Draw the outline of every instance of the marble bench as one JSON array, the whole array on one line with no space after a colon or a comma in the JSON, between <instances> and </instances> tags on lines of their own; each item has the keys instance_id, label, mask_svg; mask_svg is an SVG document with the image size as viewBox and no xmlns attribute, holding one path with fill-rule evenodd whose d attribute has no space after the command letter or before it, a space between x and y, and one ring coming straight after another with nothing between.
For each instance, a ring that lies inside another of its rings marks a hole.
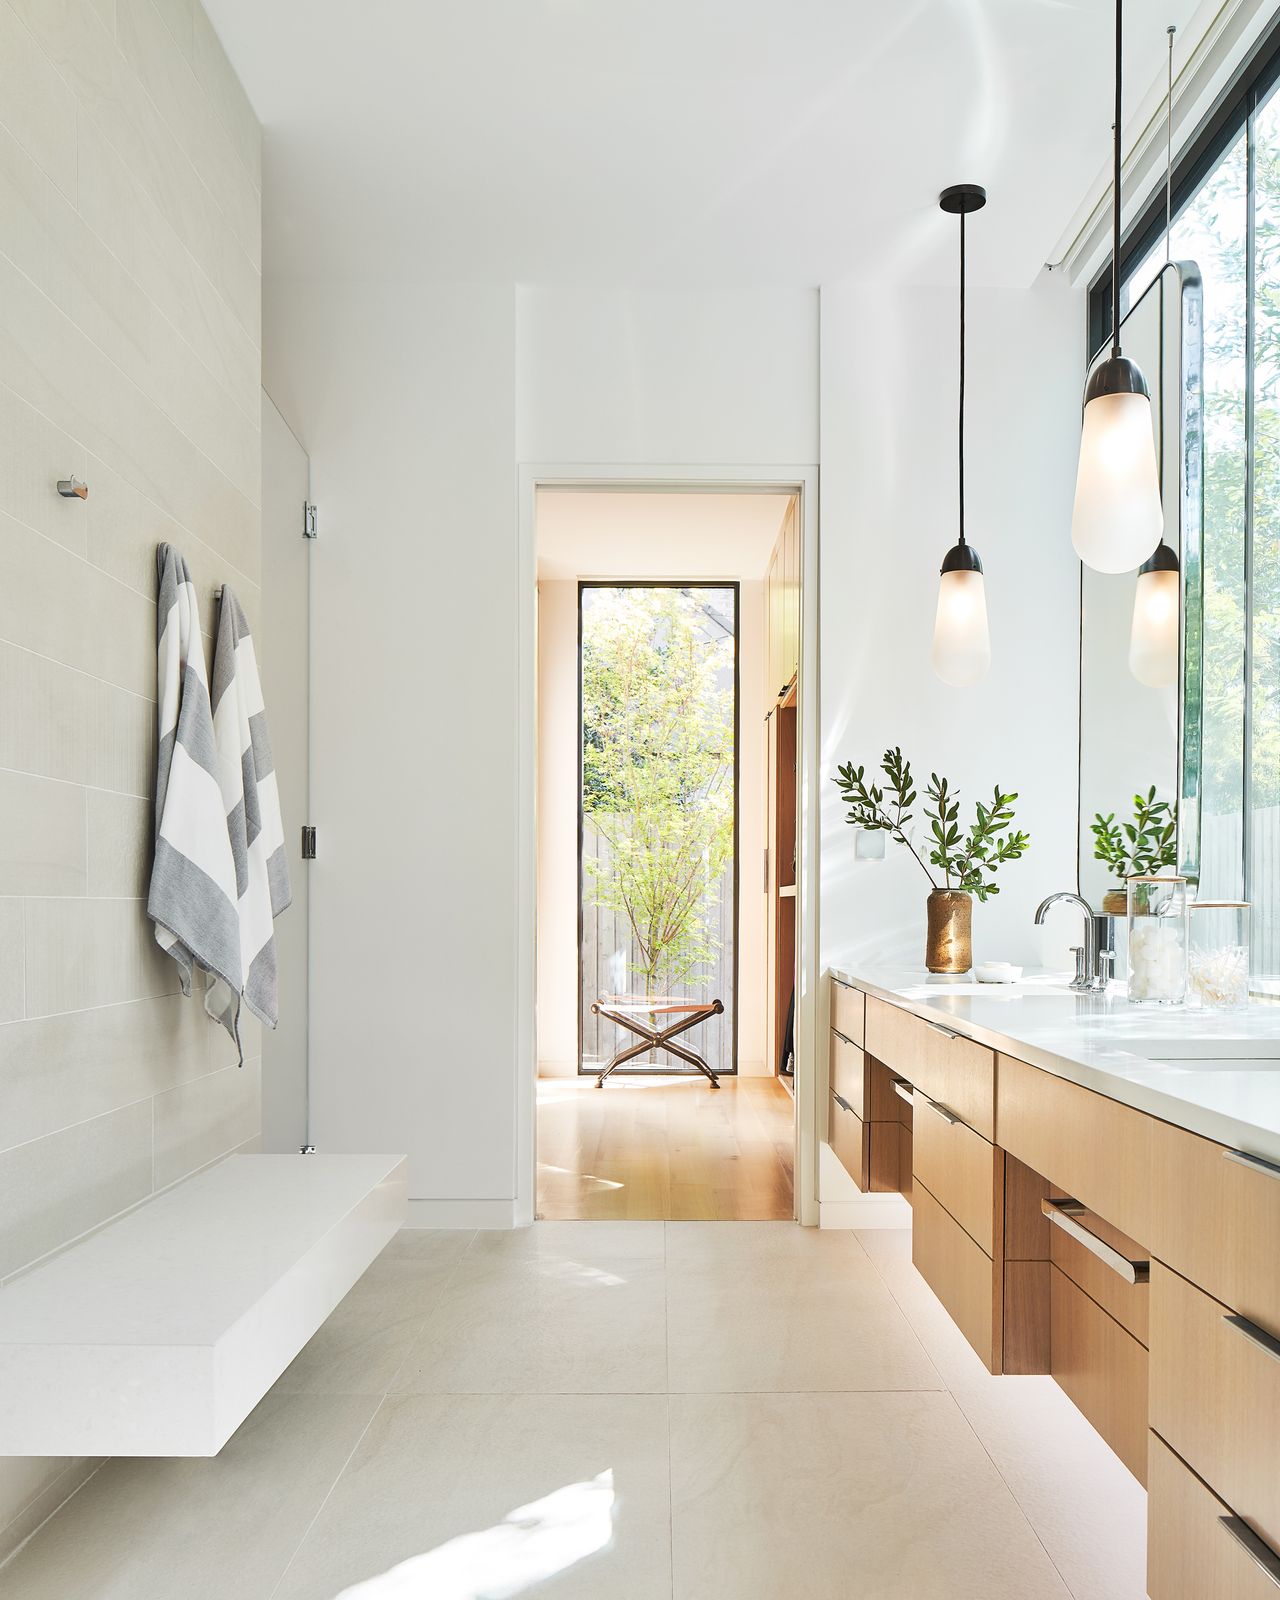
<instances>
[{"instance_id":1,"label":"marble bench","mask_svg":"<svg viewBox=\"0 0 1280 1600\"><path fill-rule=\"evenodd\" d=\"M407 1200L407 1163L400 1155L236 1155L161 1194L0 1288L0 1454L47 1456L214 1456L403 1223Z\"/></svg>"}]
</instances>

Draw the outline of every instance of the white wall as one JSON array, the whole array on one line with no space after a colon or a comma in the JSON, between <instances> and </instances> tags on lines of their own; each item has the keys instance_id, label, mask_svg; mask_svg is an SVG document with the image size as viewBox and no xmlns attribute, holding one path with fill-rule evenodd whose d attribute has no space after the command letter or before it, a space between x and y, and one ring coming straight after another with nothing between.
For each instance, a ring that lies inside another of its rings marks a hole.
<instances>
[{"instance_id":1,"label":"white wall","mask_svg":"<svg viewBox=\"0 0 1280 1600\"><path fill-rule=\"evenodd\" d=\"M408 1151L415 1221L511 1221L515 1190L516 642L517 541L514 454L514 291L510 289L269 283L266 310L265 384L308 450L321 531L314 550L312 815L320 837L312 870L311 1134L320 1150Z\"/></svg>"},{"instance_id":2,"label":"white wall","mask_svg":"<svg viewBox=\"0 0 1280 1600\"><path fill-rule=\"evenodd\" d=\"M517 456L524 463L699 464L811 464L818 459L818 296L816 291L642 291L521 288L517 297Z\"/></svg>"},{"instance_id":3,"label":"white wall","mask_svg":"<svg viewBox=\"0 0 1280 1600\"><path fill-rule=\"evenodd\" d=\"M930 650L940 559L956 537L956 299L954 291L850 287L824 290L822 300L822 765L825 780L847 759L873 768L886 747L898 744L913 761L921 792L931 770L943 772L963 789L962 813L995 783L1019 791L1018 820L1033 837L1028 856L1000 872L1001 894L974 912L974 957L1035 962L1043 949L1031 918L1041 896L1076 884L1078 572L1069 534L1083 364L1083 297L1054 284L1027 291L969 291L966 532L984 561L993 651L991 674L971 691L944 686L931 671ZM884 863L854 862L854 838L834 783L824 782L822 820L821 962L893 960L922 968L927 881L905 850L891 845ZM1058 942L1079 931L1068 919L1056 928Z\"/></svg>"},{"instance_id":4,"label":"white wall","mask_svg":"<svg viewBox=\"0 0 1280 1600\"><path fill-rule=\"evenodd\" d=\"M577 1073L578 923L578 581L559 579L538 583L538 820L537 1021L538 1071L541 1076L570 1076ZM765 1031L767 898L763 890L761 865L766 831L766 786L764 732L764 586L761 580L741 581L739 597L739 714L738 1067L743 1075L762 1075L768 1070Z\"/></svg>"},{"instance_id":5,"label":"white wall","mask_svg":"<svg viewBox=\"0 0 1280 1600\"><path fill-rule=\"evenodd\" d=\"M144 907L150 864L155 726L155 544L173 540L185 554L197 584L206 635L212 632L214 586L233 583L256 627L259 609L259 127L201 8L129 0L103 5L0 3L0 517L0 1161L0 1279L237 1147L252 1147L259 1129L258 1027L246 1028L246 1067L195 997L180 996L175 965L158 951ZM94 1462L0 1459L0 1558L78 1486ZM74 473L89 485L88 501L59 499L54 483Z\"/></svg>"}]
</instances>

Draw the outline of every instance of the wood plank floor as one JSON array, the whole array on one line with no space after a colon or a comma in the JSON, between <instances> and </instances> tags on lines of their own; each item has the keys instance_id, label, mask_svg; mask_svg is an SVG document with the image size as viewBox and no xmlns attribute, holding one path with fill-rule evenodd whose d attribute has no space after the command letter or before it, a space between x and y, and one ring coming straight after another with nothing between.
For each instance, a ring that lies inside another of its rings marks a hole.
<instances>
[{"instance_id":1,"label":"wood plank floor","mask_svg":"<svg viewBox=\"0 0 1280 1600\"><path fill-rule=\"evenodd\" d=\"M538 1217L557 1220L786 1220L793 1215L793 1100L776 1078L725 1077L717 1090L700 1077L613 1078L600 1090L593 1079L544 1078L538 1082Z\"/></svg>"}]
</instances>

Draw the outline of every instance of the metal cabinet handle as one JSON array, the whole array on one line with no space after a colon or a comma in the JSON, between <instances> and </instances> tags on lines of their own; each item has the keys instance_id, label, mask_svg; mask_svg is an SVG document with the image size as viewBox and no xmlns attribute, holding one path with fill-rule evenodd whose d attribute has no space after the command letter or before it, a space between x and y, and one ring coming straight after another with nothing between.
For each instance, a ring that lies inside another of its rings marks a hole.
<instances>
[{"instance_id":1,"label":"metal cabinet handle","mask_svg":"<svg viewBox=\"0 0 1280 1600\"><path fill-rule=\"evenodd\" d=\"M1228 1149L1223 1152L1226 1159L1268 1176L1280 1179L1280 1165L1258 1156L1242 1151Z\"/></svg>"},{"instance_id":2,"label":"metal cabinet handle","mask_svg":"<svg viewBox=\"0 0 1280 1600\"><path fill-rule=\"evenodd\" d=\"M1055 1200L1045 1197L1041 1202L1042 1214L1051 1222L1088 1250L1130 1285L1149 1282L1150 1264L1147 1260L1133 1261L1097 1237L1075 1219L1087 1209L1081 1203L1073 1199Z\"/></svg>"},{"instance_id":3,"label":"metal cabinet handle","mask_svg":"<svg viewBox=\"0 0 1280 1600\"><path fill-rule=\"evenodd\" d=\"M914 1105L914 1095L911 1085L905 1080L895 1079L892 1084L893 1090L897 1096L909 1105Z\"/></svg>"},{"instance_id":4,"label":"metal cabinet handle","mask_svg":"<svg viewBox=\"0 0 1280 1600\"><path fill-rule=\"evenodd\" d=\"M922 1103L952 1125L960 1124L963 1119L944 1105L927 1097L923 1093L919 1093L918 1097Z\"/></svg>"},{"instance_id":5,"label":"metal cabinet handle","mask_svg":"<svg viewBox=\"0 0 1280 1600\"><path fill-rule=\"evenodd\" d=\"M1219 1522L1276 1587L1280 1587L1280 1558L1254 1531L1242 1518L1232 1515L1218 1517Z\"/></svg>"},{"instance_id":6,"label":"metal cabinet handle","mask_svg":"<svg viewBox=\"0 0 1280 1600\"><path fill-rule=\"evenodd\" d=\"M956 1040L964 1036L959 1033L931 1020L925 1019L928 1027L950 1041Z\"/></svg>"},{"instance_id":7,"label":"metal cabinet handle","mask_svg":"<svg viewBox=\"0 0 1280 1600\"><path fill-rule=\"evenodd\" d=\"M855 1049L861 1048L856 1042L850 1039L833 1026L831 1030L834 1035L844 1043Z\"/></svg>"},{"instance_id":8,"label":"metal cabinet handle","mask_svg":"<svg viewBox=\"0 0 1280 1600\"><path fill-rule=\"evenodd\" d=\"M1258 1348L1274 1359L1280 1362L1280 1340L1238 1313L1223 1316L1223 1321L1232 1327Z\"/></svg>"},{"instance_id":9,"label":"metal cabinet handle","mask_svg":"<svg viewBox=\"0 0 1280 1600\"><path fill-rule=\"evenodd\" d=\"M848 1112L857 1115L852 1106L847 1100L836 1091L832 1090L833 1097L838 1105Z\"/></svg>"}]
</instances>

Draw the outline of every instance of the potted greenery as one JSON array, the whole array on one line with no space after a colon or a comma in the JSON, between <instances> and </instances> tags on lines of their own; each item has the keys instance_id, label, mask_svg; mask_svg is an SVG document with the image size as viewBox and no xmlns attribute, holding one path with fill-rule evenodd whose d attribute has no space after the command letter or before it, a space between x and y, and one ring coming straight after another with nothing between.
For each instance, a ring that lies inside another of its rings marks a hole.
<instances>
[{"instance_id":1,"label":"potted greenery","mask_svg":"<svg viewBox=\"0 0 1280 1600\"><path fill-rule=\"evenodd\" d=\"M913 845L906 830L917 796L910 765L897 747L885 752L880 765L887 781L887 791L866 781L864 767L839 766L835 780L848 807L847 823L871 831L883 831L909 850L930 881L926 967L933 972L965 972L972 964L971 924L973 896L983 902L1000 891L994 877L1003 864L1020 858L1030 845L1029 835L1012 829L1016 793L1005 793L996 785L991 803L976 802L974 820L962 838L959 823L959 794L946 779L931 773L923 814L930 824L929 864L942 872L941 883Z\"/></svg>"},{"instance_id":2,"label":"potted greenery","mask_svg":"<svg viewBox=\"0 0 1280 1600\"><path fill-rule=\"evenodd\" d=\"M1138 793L1133 796L1134 815L1132 823L1116 824L1114 812L1106 815L1097 812L1091 827L1095 842L1094 859L1104 862L1122 884L1132 875L1157 875L1164 869L1175 865L1177 856L1176 832L1177 812L1170 802L1158 799L1154 784L1145 795ZM1127 909L1125 887L1108 891L1103 901L1103 912L1110 915L1124 915Z\"/></svg>"}]
</instances>

